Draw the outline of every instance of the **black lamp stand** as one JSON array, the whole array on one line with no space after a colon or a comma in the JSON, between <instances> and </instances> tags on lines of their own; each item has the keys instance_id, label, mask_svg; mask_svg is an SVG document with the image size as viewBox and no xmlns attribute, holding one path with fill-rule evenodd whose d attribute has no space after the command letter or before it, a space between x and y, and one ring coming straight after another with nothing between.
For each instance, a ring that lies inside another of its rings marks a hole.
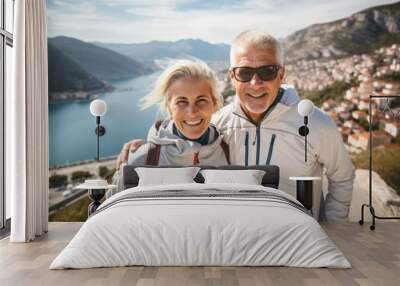
<instances>
[{"instance_id":1,"label":"black lamp stand","mask_svg":"<svg viewBox=\"0 0 400 286\"><path fill-rule=\"evenodd\" d=\"M88 216L89 216L100 206L101 202L100 202L103 198L105 194L106 190L107 189L89 189L88 191L88 195L92 202L89 204L88 209ZM99 144L99 140L100 136L102 136L106 133L106 129L102 126L100 124L100 116L96 116L96 126L95 133L97 136L97 152L96 161L99 162L100 160L99 148L100 148Z\"/></svg>"},{"instance_id":2,"label":"black lamp stand","mask_svg":"<svg viewBox=\"0 0 400 286\"><path fill-rule=\"evenodd\" d=\"M95 133L97 136L97 155L96 159L98 163L100 159L99 150L100 146L99 145L99 140L100 136L103 136L106 132L106 128L101 125L100 124L100 116L96 116L96 126Z\"/></svg>"},{"instance_id":3,"label":"black lamp stand","mask_svg":"<svg viewBox=\"0 0 400 286\"><path fill-rule=\"evenodd\" d=\"M96 211L99 206L101 205L101 201L103 198L105 194L106 189L88 189L88 195L92 202L89 204L88 209L88 216L89 216Z\"/></svg>"},{"instance_id":4,"label":"black lamp stand","mask_svg":"<svg viewBox=\"0 0 400 286\"><path fill-rule=\"evenodd\" d=\"M309 134L309 130L307 126L308 122L308 116L304 116L304 125L300 127L298 131L301 136L305 137L305 162L307 162L307 135Z\"/></svg>"}]
</instances>

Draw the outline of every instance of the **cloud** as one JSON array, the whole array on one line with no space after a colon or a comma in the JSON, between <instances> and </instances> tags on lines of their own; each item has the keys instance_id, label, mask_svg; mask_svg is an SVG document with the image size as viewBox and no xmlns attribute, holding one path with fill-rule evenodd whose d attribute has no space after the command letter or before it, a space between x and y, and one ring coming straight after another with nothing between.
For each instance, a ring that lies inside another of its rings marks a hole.
<instances>
[{"instance_id":1,"label":"cloud","mask_svg":"<svg viewBox=\"0 0 400 286\"><path fill-rule=\"evenodd\" d=\"M218 1L178 0L150 0L146 1L126 0L99 0L95 1L47 0L49 36L63 35L75 37L87 41L95 41L129 43L145 42L155 40L162 40L171 41L186 38L198 38L215 43L223 42L228 43L241 31L248 29L256 29L268 32L278 37L282 38L296 31L312 24L333 21L350 15L360 10L373 6L395 2L380 0L359 0L355 1L341 0L332 1L324 0L300 0L294 1L274 0Z\"/></svg>"}]
</instances>

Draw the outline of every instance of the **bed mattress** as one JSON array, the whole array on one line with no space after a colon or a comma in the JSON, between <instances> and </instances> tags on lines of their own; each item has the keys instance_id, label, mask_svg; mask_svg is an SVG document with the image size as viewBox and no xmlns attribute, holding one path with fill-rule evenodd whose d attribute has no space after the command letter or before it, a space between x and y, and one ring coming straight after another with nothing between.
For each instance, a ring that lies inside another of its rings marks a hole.
<instances>
[{"instance_id":1,"label":"bed mattress","mask_svg":"<svg viewBox=\"0 0 400 286\"><path fill-rule=\"evenodd\" d=\"M331 240L313 217L309 215L302 205L291 196L279 190L255 185L225 184L194 184L181 184L134 187L121 192L107 199L91 217L85 222L72 240L50 265L50 269L110 267L135 265L154 266L277 266L351 268L350 264L343 254Z\"/></svg>"}]
</instances>

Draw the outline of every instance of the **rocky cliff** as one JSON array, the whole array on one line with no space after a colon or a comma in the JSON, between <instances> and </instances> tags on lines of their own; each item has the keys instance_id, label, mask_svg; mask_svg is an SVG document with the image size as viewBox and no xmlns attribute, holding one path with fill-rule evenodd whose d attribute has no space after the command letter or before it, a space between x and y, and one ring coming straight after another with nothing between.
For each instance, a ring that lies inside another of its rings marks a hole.
<instances>
[{"instance_id":1,"label":"rocky cliff","mask_svg":"<svg viewBox=\"0 0 400 286\"><path fill-rule=\"evenodd\" d=\"M286 54L286 61L289 63L301 59L337 58L359 53L367 53L382 46L400 42L400 2L397 3L369 8L354 14L347 18L328 23L320 24L316 24L296 32L285 38L283 42Z\"/></svg>"}]
</instances>

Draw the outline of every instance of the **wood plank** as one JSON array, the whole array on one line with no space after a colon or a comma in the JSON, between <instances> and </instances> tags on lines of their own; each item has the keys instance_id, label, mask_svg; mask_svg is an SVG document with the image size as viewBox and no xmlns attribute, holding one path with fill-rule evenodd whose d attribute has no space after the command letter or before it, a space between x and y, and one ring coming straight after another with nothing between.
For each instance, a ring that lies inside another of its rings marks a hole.
<instances>
[{"instance_id":1,"label":"wood plank","mask_svg":"<svg viewBox=\"0 0 400 286\"><path fill-rule=\"evenodd\" d=\"M49 265L56 256L62 250L81 227L82 223L49 223L50 232L31 243L10 243L8 238L0 240L0 285L64 285L68 286L81 285L104 285L169 286L192 285L206 286L223 285L253 286L274 285L347 285L383 286L398 285L398 273L400 273L400 223L379 221L374 232L369 230L368 225L360 226L354 223L342 224L321 224L329 236L343 252L352 264L353 269L316 269L281 267L145 267L141 266L74 270L48 270Z\"/></svg>"}]
</instances>

